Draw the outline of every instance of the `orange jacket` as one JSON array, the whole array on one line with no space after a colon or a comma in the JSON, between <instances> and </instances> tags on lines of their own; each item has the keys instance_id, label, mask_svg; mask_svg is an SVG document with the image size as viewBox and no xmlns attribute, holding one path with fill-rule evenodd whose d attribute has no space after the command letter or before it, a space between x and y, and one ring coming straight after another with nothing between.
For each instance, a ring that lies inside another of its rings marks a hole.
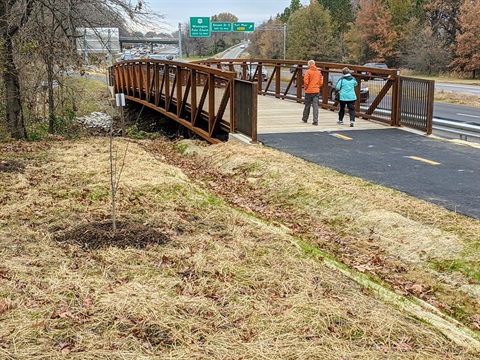
<instances>
[{"instance_id":1,"label":"orange jacket","mask_svg":"<svg viewBox=\"0 0 480 360\"><path fill-rule=\"evenodd\" d=\"M306 72L303 79L304 85L305 93L319 93L321 88L323 84L323 77L321 71L320 72L316 66L311 66Z\"/></svg>"}]
</instances>

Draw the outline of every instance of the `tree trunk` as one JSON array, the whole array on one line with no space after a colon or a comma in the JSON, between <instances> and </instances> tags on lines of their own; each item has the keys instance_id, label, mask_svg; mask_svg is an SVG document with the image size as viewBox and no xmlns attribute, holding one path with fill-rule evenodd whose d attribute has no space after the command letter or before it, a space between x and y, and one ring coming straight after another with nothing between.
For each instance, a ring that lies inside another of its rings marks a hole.
<instances>
[{"instance_id":1,"label":"tree trunk","mask_svg":"<svg viewBox=\"0 0 480 360\"><path fill-rule=\"evenodd\" d=\"M54 91L53 93L54 80L53 61L49 55L46 60L47 70L47 77L48 95L49 117L49 122L48 133L53 134L55 130L54 127L55 120L54 101Z\"/></svg>"},{"instance_id":2,"label":"tree trunk","mask_svg":"<svg viewBox=\"0 0 480 360\"><path fill-rule=\"evenodd\" d=\"M7 35L4 39L4 46L3 50L4 66L3 76L6 98L6 120L11 136L15 139L26 139L27 135L24 120L20 95L20 90L19 73L14 61L12 39Z\"/></svg>"}]
</instances>

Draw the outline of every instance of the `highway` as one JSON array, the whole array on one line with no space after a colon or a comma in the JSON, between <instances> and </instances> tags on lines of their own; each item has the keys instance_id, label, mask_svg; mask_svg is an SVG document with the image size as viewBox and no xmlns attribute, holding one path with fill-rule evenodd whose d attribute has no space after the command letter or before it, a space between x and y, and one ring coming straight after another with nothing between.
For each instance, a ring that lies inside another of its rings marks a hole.
<instances>
[{"instance_id":1,"label":"highway","mask_svg":"<svg viewBox=\"0 0 480 360\"><path fill-rule=\"evenodd\" d=\"M237 58L241 58L241 55L245 49L246 48L241 48L241 44L245 44L246 43L242 43L238 45L233 47L226 50L221 54L220 58L233 59Z\"/></svg>"},{"instance_id":2,"label":"highway","mask_svg":"<svg viewBox=\"0 0 480 360\"><path fill-rule=\"evenodd\" d=\"M480 96L480 86L476 85L459 84L449 83L435 82L435 90L440 91L450 91L458 93L464 93L469 94L476 95Z\"/></svg>"},{"instance_id":3,"label":"highway","mask_svg":"<svg viewBox=\"0 0 480 360\"><path fill-rule=\"evenodd\" d=\"M466 122L472 124L476 124L480 125L480 108L476 107L439 102L435 102L434 107L434 118L439 119ZM480 96L480 86L472 85L458 84L435 82L435 91L451 91L451 92L468 94Z\"/></svg>"},{"instance_id":4,"label":"highway","mask_svg":"<svg viewBox=\"0 0 480 360\"><path fill-rule=\"evenodd\" d=\"M466 122L480 125L480 108L476 107L462 105L458 105L440 102L434 102L434 118L438 119L458 121Z\"/></svg>"}]
</instances>

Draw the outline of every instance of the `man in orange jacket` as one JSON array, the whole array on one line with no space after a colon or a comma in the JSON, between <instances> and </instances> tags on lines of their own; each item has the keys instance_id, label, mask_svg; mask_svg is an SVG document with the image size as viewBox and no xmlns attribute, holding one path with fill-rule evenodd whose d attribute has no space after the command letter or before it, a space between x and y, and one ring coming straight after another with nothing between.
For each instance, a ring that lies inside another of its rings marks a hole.
<instances>
[{"instance_id":1,"label":"man in orange jacket","mask_svg":"<svg viewBox=\"0 0 480 360\"><path fill-rule=\"evenodd\" d=\"M305 74L303 80L305 92L305 99L304 101L305 105L303 113L302 121L306 123L308 119L310 112L310 108L313 104L313 125L318 125L319 99L319 93L321 88L323 84L323 77L321 72L316 66L314 60L308 60L308 69Z\"/></svg>"}]
</instances>

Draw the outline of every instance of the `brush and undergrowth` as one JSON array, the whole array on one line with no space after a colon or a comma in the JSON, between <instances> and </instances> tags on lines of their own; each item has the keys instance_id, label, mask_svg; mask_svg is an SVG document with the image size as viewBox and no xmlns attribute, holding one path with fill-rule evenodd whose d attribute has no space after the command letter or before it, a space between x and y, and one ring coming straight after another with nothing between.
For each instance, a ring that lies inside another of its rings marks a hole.
<instances>
[{"instance_id":1,"label":"brush and undergrowth","mask_svg":"<svg viewBox=\"0 0 480 360\"><path fill-rule=\"evenodd\" d=\"M117 230L112 231L108 136L31 142L9 142L0 144L0 358L5 359L350 359L477 359L480 354L480 265L478 257L480 242L480 221L457 214L391 189L350 177L268 148L231 142L215 145L163 136L143 139L136 123L130 138L114 138L115 154L125 154L117 196Z\"/></svg>"}]
</instances>

